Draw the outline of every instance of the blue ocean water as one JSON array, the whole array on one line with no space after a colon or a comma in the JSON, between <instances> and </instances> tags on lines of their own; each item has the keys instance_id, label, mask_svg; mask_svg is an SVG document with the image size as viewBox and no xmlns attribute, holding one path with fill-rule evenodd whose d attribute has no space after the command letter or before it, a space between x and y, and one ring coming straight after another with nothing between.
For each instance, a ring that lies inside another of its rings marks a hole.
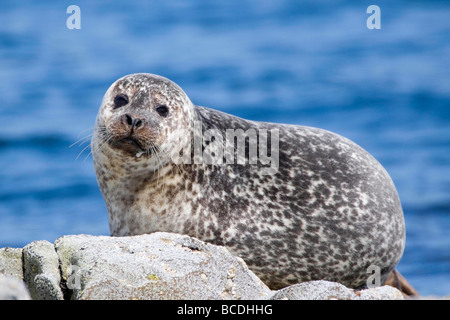
<instances>
[{"instance_id":1,"label":"blue ocean water","mask_svg":"<svg viewBox=\"0 0 450 320\"><path fill-rule=\"evenodd\" d=\"M404 209L407 232L406 249L398 268L420 293L426 295L450 295L450 3L446 1L296 1L292 0L224 1L139 1L135 0L119 1L1 1L0 15L0 246L21 247L34 240L53 240L65 234L109 234L106 208L97 186L88 146L98 108L104 93L111 83L123 75L136 72L150 72L168 77L183 87L194 103L214 108L249 119L315 126L336 132L353 140L371 153L385 166L397 187ZM66 27L67 7L74 4L81 8L81 30L70 30ZM381 8L381 30L368 30L366 8L373 3Z\"/></svg>"}]
</instances>

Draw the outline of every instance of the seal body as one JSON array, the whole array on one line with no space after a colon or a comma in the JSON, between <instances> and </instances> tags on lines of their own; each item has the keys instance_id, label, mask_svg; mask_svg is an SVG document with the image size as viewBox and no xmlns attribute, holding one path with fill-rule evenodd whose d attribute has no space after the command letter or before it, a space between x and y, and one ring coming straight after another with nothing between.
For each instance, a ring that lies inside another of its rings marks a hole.
<instances>
[{"instance_id":1,"label":"seal body","mask_svg":"<svg viewBox=\"0 0 450 320\"><path fill-rule=\"evenodd\" d=\"M402 256L405 240L403 212L395 186L385 169L367 152L346 138L319 128L250 121L211 109L193 105L182 89L168 79L150 74L132 74L117 80L107 91L98 114L91 146L98 183L108 210L111 235L116 236L134 235L159 231L182 233L214 244L226 246L232 253L241 257L255 274L273 290L299 282L319 279L339 282L351 288L364 287L375 269L379 274L379 282L383 284ZM204 136L205 132L213 132L216 137L225 137L229 129L246 132L245 147L251 149L253 142L257 142L256 157L263 157L262 142L266 141L272 156L276 155L270 168L267 161L251 161L251 151L238 154L238 137L227 147L208 150L219 140ZM204 159L198 159L197 151L190 148L196 141ZM210 157L223 158L222 162L207 161L206 152ZM256 140L252 140L249 132L256 133Z\"/></svg>"}]
</instances>

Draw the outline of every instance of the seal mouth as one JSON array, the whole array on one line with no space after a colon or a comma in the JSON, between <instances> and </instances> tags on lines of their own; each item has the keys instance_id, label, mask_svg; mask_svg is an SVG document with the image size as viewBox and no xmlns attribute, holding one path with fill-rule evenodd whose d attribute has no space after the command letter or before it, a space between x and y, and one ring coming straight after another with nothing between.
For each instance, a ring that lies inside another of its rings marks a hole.
<instances>
[{"instance_id":1,"label":"seal mouth","mask_svg":"<svg viewBox=\"0 0 450 320\"><path fill-rule=\"evenodd\" d=\"M124 151L133 156L139 157L142 155L149 155L152 153L150 149L145 148L141 142L137 139L135 137L129 136L124 138L123 138L113 141L111 141L112 146L115 148L120 149Z\"/></svg>"},{"instance_id":2,"label":"seal mouth","mask_svg":"<svg viewBox=\"0 0 450 320\"><path fill-rule=\"evenodd\" d=\"M121 139L116 142L121 143L128 145L135 146L139 149L144 152L147 151L137 139L133 137L128 137Z\"/></svg>"}]
</instances>

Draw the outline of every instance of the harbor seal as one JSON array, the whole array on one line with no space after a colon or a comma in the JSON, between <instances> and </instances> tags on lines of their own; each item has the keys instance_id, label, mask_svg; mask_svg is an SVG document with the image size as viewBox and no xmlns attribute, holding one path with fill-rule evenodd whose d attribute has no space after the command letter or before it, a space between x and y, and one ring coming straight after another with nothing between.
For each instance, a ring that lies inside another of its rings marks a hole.
<instances>
[{"instance_id":1,"label":"harbor seal","mask_svg":"<svg viewBox=\"0 0 450 320\"><path fill-rule=\"evenodd\" d=\"M104 96L96 121L91 147L97 180L108 210L111 236L127 236L161 231L185 234L218 245L226 246L230 252L243 258L251 270L272 289L278 289L295 283L319 279L339 282L351 288L365 288L372 271L377 269L380 285L385 282L401 258L405 243L405 231L402 207L394 184L386 171L374 157L353 142L339 135L322 129L303 126L251 121L208 108L194 105L186 94L178 85L166 78L151 74L140 73L128 75L114 82Z\"/></svg>"}]
</instances>

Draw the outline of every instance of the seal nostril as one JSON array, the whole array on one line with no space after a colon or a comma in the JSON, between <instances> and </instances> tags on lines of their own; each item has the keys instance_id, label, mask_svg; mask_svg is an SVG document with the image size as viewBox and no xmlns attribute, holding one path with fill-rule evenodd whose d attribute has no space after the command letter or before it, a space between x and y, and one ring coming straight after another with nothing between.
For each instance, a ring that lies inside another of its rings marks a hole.
<instances>
[{"instance_id":1,"label":"seal nostril","mask_svg":"<svg viewBox=\"0 0 450 320\"><path fill-rule=\"evenodd\" d=\"M143 120L139 118L135 118L132 116L128 114L126 114L122 116L122 120L123 124L125 124L133 128L138 128L142 126L144 122L143 121Z\"/></svg>"},{"instance_id":2,"label":"seal nostril","mask_svg":"<svg viewBox=\"0 0 450 320\"><path fill-rule=\"evenodd\" d=\"M134 121L132 117L130 115L126 114L125 116L126 120L126 123L130 126L134 125L133 124L133 120Z\"/></svg>"}]
</instances>

